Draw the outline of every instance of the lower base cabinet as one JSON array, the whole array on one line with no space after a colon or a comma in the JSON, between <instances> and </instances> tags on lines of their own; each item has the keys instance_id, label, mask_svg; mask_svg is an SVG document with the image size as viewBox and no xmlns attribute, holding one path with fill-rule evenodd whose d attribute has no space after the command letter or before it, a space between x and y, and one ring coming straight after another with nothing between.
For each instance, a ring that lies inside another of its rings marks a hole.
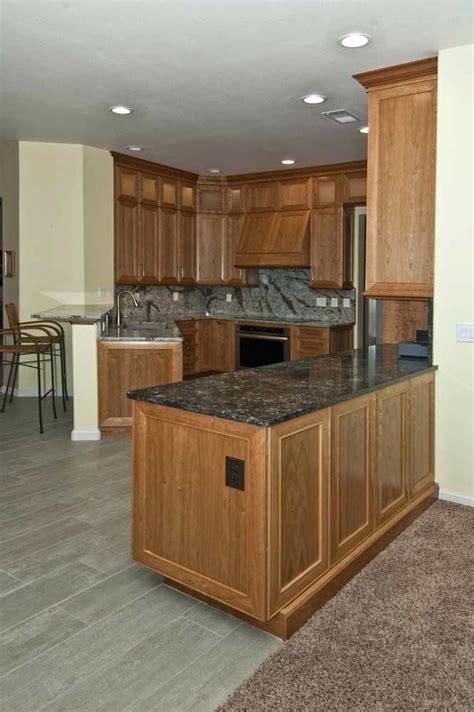
<instances>
[{"instance_id":1,"label":"lower base cabinet","mask_svg":"<svg viewBox=\"0 0 474 712\"><path fill-rule=\"evenodd\" d=\"M130 430L132 423L132 403L127 397L127 391L175 382L182 380L182 342L126 342L100 341L98 345L99 428L103 434L119 434Z\"/></svg>"},{"instance_id":2,"label":"lower base cabinet","mask_svg":"<svg viewBox=\"0 0 474 712\"><path fill-rule=\"evenodd\" d=\"M278 635L296 610L300 626L315 609L311 603L325 587L336 589L332 582L353 570L358 557L397 528L404 517L414 516L436 496L433 461L434 412L433 405L434 372L429 372L270 428L261 427L145 403L134 402L135 450L133 538L134 559L165 576L168 580ZM242 478L238 487L227 480L228 457L241 462Z\"/></svg>"}]
</instances>

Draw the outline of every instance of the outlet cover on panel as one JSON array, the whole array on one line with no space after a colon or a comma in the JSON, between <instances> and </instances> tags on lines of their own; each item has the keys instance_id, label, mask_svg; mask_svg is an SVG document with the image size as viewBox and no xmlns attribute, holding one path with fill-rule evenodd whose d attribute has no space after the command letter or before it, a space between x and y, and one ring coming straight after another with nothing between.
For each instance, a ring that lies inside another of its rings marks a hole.
<instances>
[{"instance_id":1,"label":"outlet cover on panel","mask_svg":"<svg viewBox=\"0 0 474 712\"><path fill-rule=\"evenodd\" d=\"M474 342L474 323L456 323L456 338L457 342Z\"/></svg>"},{"instance_id":2,"label":"outlet cover on panel","mask_svg":"<svg viewBox=\"0 0 474 712\"><path fill-rule=\"evenodd\" d=\"M333 298L335 297L331 298L331 303L330 301L331 307L338 307L338 298Z\"/></svg>"},{"instance_id":3,"label":"outlet cover on panel","mask_svg":"<svg viewBox=\"0 0 474 712\"><path fill-rule=\"evenodd\" d=\"M343 301L343 307L346 308L350 308L351 304L350 299L348 298L344 298Z\"/></svg>"},{"instance_id":4,"label":"outlet cover on panel","mask_svg":"<svg viewBox=\"0 0 474 712\"><path fill-rule=\"evenodd\" d=\"M233 293L226 293L226 302L232 302L233 295L231 294Z\"/></svg>"},{"instance_id":5,"label":"outlet cover on panel","mask_svg":"<svg viewBox=\"0 0 474 712\"><path fill-rule=\"evenodd\" d=\"M316 306L321 307L326 307L327 303L327 298L325 297L317 297L316 302Z\"/></svg>"},{"instance_id":6,"label":"outlet cover on panel","mask_svg":"<svg viewBox=\"0 0 474 712\"><path fill-rule=\"evenodd\" d=\"M173 293L173 301L177 302L178 300L179 302L179 293L175 291Z\"/></svg>"}]
</instances>

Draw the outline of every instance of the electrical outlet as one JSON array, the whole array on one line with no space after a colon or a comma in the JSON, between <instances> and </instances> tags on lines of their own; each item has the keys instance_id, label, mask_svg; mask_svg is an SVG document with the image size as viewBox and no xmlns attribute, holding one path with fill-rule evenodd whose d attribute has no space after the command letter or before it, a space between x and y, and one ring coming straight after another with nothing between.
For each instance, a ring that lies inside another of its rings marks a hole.
<instances>
[{"instance_id":1,"label":"electrical outlet","mask_svg":"<svg viewBox=\"0 0 474 712\"><path fill-rule=\"evenodd\" d=\"M173 301L177 302L178 300L179 302L179 293L175 291L173 293Z\"/></svg>"},{"instance_id":2,"label":"electrical outlet","mask_svg":"<svg viewBox=\"0 0 474 712\"><path fill-rule=\"evenodd\" d=\"M226 486L244 491L245 489L245 462L240 459L226 456L225 463L225 482Z\"/></svg>"},{"instance_id":3,"label":"electrical outlet","mask_svg":"<svg viewBox=\"0 0 474 712\"><path fill-rule=\"evenodd\" d=\"M474 323L456 323L456 342L474 342Z\"/></svg>"},{"instance_id":4,"label":"electrical outlet","mask_svg":"<svg viewBox=\"0 0 474 712\"><path fill-rule=\"evenodd\" d=\"M331 298L331 307L338 307L338 298Z\"/></svg>"},{"instance_id":5,"label":"electrical outlet","mask_svg":"<svg viewBox=\"0 0 474 712\"><path fill-rule=\"evenodd\" d=\"M350 308L351 304L350 299L348 298L344 298L343 301L343 307L346 308Z\"/></svg>"},{"instance_id":6,"label":"electrical outlet","mask_svg":"<svg viewBox=\"0 0 474 712\"><path fill-rule=\"evenodd\" d=\"M232 293L226 293L226 302L232 302L232 297L233 299Z\"/></svg>"},{"instance_id":7,"label":"electrical outlet","mask_svg":"<svg viewBox=\"0 0 474 712\"><path fill-rule=\"evenodd\" d=\"M326 297L317 297L316 302L316 306L321 307L326 307L327 303L327 301Z\"/></svg>"}]
</instances>

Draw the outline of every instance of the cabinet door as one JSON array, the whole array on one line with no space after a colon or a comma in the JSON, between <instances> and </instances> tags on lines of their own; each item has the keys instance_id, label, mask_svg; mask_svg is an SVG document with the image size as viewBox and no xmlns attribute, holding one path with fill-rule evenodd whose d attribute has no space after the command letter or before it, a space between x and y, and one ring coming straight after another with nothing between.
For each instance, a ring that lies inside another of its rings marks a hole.
<instances>
[{"instance_id":1,"label":"cabinet door","mask_svg":"<svg viewBox=\"0 0 474 712\"><path fill-rule=\"evenodd\" d=\"M140 279L138 260L139 224L139 204L133 201L122 199L116 201L115 214L115 272L116 282L120 284L134 284Z\"/></svg>"},{"instance_id":2,"label":"cabinet door","mask_svg":"<svg viewBox=\"0 0 474 712\"><path fill-rule=\"evenodd\" d=\"M343 207L330 207L312 210L311 245L311 286L319 288L342 288L343 284Z\"/></svg>"},{"instance_id":3,"label":"cabinet door","mask_svg":"<svg viewBox=\"0 0 474 712\"><path fill-rule=\"evenodd\" d=\"M159 202L159 178L157 175L141 172L141 203L153 206L158 206Z\"/></svg>"},{"instance_id":4,"label":"cabinet door","mask_svg":"<svg viewBox=\"0 0 474 712\"><path fill-rule=\"evenodd\" d=\"M138 246L138 271L141 283L156 284L159 280L159 208L155 205L146 203L142 203L139 207L139 224L140 234Z\"/></svg>"},{"instance_id":5,"label":"cabinet door","mask_svg":"<svg viewBox=\"0 0 474 712\"><path fill-rule=\"evenodd\" d=\"M227 320L215 320L212 322L213 328L213 334L212 341L213 345L212 356L212 370L227 372L233 372L235 369L235 332L236 326L235 322Z\"/></svg>"},{"instance_id":6,"label":"cabinet door","mask_svg":"<svg viewBox=\"0 0 474 712\"><path fill-rule=\"evenodd\" d=\"M278 210L293 209L303 209L311 207L311 178L294 178L278 182Z\"/></svg>"},{"instance_id":7,"label":"cabinet door","mask_svg":"<svg viewBox=\"0 0 474 712\"><path fill-rule=\"evenodd\" d=\"M426 79L375 90L369 92L369 117L370 127L368 153L367 238L366 283L366 295L372 297L430 298L433 293L433 270L436 124L436 79Z\"/></svg>"},{"instance_id":8,"label":"cabinet door","mask_svg":"<svg viewBox=\"0 0 474 712\"><path fill-rule=\"evenodd\" d=\"M181 347L180 343L156 344L139 344L133 345L117 342L99 342L98 347L99 424L102 428L131 427L132 401L127 398L127 391L180 381L182 377L181 354Z\"/></svg>"},{"instance_id":9,"label":"cabinet door","mask_svg":"<svg viewBox=\"0 0 474 712\"><path fill-rule=\"evenodd\" d=\"M376 527L380 525L405 506L408 500L409 442L409 383L406 382L381 389L376 394L376 447L375 470L375 519Z\"/></svg>"},{"instance_id":10,"label":"cabinet door","mask_svg":"<svg viewBox=\"0 0 474 712\"><path fill-rule=\"evenodd\" d=\"M160 202L163 207L174 208L178 208L178 181L173 179L161 178L160 181Z\"/></svg>"},{"instance_id":11,"label":"cabinet door","mask_svg":"<svg viewBox=\"0 0 474 712\"><path fill-rule=\"evenodd\" d=\"M197 220L197 282L201 284L216 285L221 284L225 284L227 279L227 266L226 231L225 216L221 215L203 214L199 214Z\"/></svg>"},{"instance_id":12,"label":"cabinet door","mask_svg":"<svg viewBox=\"0 0 474 712\"><path fill-rule=\"evenodd\" d=\"M167 284L177 284L179 277L178 252L178 211L173 209L165 208L159 208L159 215L160 258L159 271L160 282Z\"/></svg>"},{"instance_id":13,"label":"cabinet door","mask_svg":"<svg viewBox=\"0 0 474 712\"><path fill-rule=\"evenodd\" d=\"M329 353L329 329L316 327L306 327L296 326L291 328L291 333L290 350L291 360L295 360L315 357Z\"/></svg>"},{"instance_id":14,"label":"cabinet door","mask_svg":"<svg viewBox=\"0 0 474 712\"><path fill-rule=\"evenodd\" d=\"M410 407L411 415L410 419L411 433L411 452L410 497L414 496L434 483L434 390L435 378L434 373L430 373L410 379Z\"/></svg>"},{"instance_id":15,"label":"cabinet door","mask_svg":"<svg viewBox=\"0 0 474 712\"><path fill-rule=\"evenodd\" d=\"M244 210L244 193L245 185L231 185L228 189L228 208L229 212L234 213L242 213Z\"/></svg>"},{"instance_id":16,"label":"cabinet door","mask_svg":"<svg viewBox=\"0 0 474 712\"><path fill-rule=\"evenodd\" d=\"M338 174L334 176L322 176L313 178L313 205L318 208L339 207L342 205L341 189L341 178Z\"/></svg>"},{"instance_id":17,"label":"cabinet door","mask_svg":"<svg viewBox=\"0 0 474 712\"><path fill-rule=\"evenodd\" d=\"M343 176L343 203L363 203L366 201L367 193L367 174L363 172L359 173L347 174Z\"/></svg>"},{"instance_id":18,"label":"cabinet door","mask_svg":"<svg viewBox=\"0 0 474 712\"><path fill-rule=\"evenodd\" d=\"M374 456L374 413L375 395L369 394L332 407L331 447L332 452L331 463L330 498L330 535L331 563L338 561L371 534L374 528L373 464Z\"/></svg>"},{"instance_id":19,"label":"cabinet door","mask_svg":"<svg viewBox=\"0 0 474 712\"><path fill-rule=\"evenodd\" d=\"M187 210L191 211L195 210L196 196L196 187L194 184L181 181L179 185L180 195L179 202L181 210Z\"/></svg>"},{"instance_id":20,"label":"cabinet door","mask_svg":"<svg viewBox=\"0 0 474 712\"><path fill-rule=\"evenodd\" d=\"M250 183L246 185L246 196L245 200L246 204L246 209L249 211L260 211L277 210L278 195L278 183L275 181L268 181L264 182Z\"/></svg>"},{"instance_id":21,"label":"cabinet door","mask_svg":"<svg viewBox=\"0 0 474 712\"><path fill-rule=\"evenodd\" d=\"M227 229L227 248L228 252L227 263L228 269L227 280L227 284L235 286L249 286L257 284L257 271L254 269L242 269L235 266L237 251L242 231L245 216L242 214L229 215L226 219Z\"/></svg>"},{"instance_id":22,"label":"cabinet door","mask_svg":"<svg viewBox=\"0 0 474 712\"><path fill-rule=\"evenodd\" d=\"M196 277L196 218L193 212L180 211L179 218L179 253L178 257L179 265L179 282L182 284L194 284Z\"/></svg>"},{"instance_id":23,"label":"cabinet door","mask_svg":"<svg viewBox=\"0 0 474 712\"><path fill-rule=\"evenodd\" d=\"M183 375L186 376L195 374L197 370L197 322L194 320L187 320L185 321L178 321L176 322L183 336L183 349L182 353L183 363Z\"/></svg>"},{"instance_id":24,"label":"cabinet door","mask_svg":"<svg viewBox=\"0 0 474 712\"><path fill-rule=\"evenodd\" d=\"M326 571L328 567L328 535L329 427L330 420L329 409L270 428L269 454L270 462L270 570L270 615L274 614Z\"/></svg>"},{"instance_id":25,"label":"cabinet door","mask_svg":"<svg viewBox=\"0 0 474 712\"><path fill-rule=\"evenodd\" d=\"M140 200L140 174L138 170L116 166L115 169L115 197L120 199L123 198L136 201Z\"/></svg>"}]
</instances>

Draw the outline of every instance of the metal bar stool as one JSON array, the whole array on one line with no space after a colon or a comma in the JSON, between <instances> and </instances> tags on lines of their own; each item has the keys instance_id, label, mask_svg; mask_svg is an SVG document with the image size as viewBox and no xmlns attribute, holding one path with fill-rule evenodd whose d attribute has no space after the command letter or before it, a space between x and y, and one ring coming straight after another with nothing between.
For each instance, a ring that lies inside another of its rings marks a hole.
<instances>
[{"instance_id":1,"label":"metal bar stool","mask_svg":"<svg viewBox=\"0 0 474 712\"><path fill-rule=\"evenodd\" d=\"M66 358L65 337L64 329L60 323L50 320L44 320L21 322L19 320L17 307L15 303L10 303L4 306L9 322L10 329L21 329L25 328L28 332L34 327L38 326L43 331L46 329L52 341L54 356L59 357L60 364L63 410L66 411L66 402L69 398L67 387ZM13 381L12 394L16 383L17 373L18 368L16 368ZM41 336L39 340L46 340L47 336Z\"/></svg>"},{"instance_id":2,"label":"metal bar stool","mask_svg":"<svg viewBox=\"0 0 474 712\"><path fill-rule=\"evenodd\" d=\"M13 393L14 385L19 365L37 369L38 399L38 408L40 432L44 433L43 422L42 403L45 397L51 394L53 415L57 418L55 399L55 380L54 365L53 342L47 330L35 325L35 329L44 331L45 335L37 336L25 330L16 329L0 330L0 354L4 355L11 356L9 377L5 389L2 405L0 412L4 412L10 388L10 403ZM42 385L41 372L42 362L48 354L51 368L51 388L42 393ZM27 362L21 362L21 356L32 355L37 358ZM9 363L5 359L4 363Z\"/></svg>"}]
</instances>

